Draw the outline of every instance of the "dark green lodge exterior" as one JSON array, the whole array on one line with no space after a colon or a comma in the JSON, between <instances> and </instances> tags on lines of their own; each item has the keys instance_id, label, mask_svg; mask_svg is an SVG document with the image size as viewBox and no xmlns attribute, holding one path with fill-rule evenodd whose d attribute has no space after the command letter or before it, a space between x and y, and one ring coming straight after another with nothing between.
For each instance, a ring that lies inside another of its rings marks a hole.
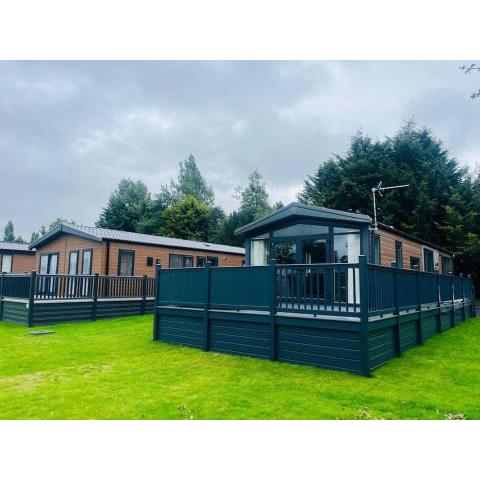
<instances>
[{"instance_id":1,"label":"dark green lodge exterior","mask_svg":"<svg viewBox=\"0 0 480 480\"><path fill-rule=\"evenodd\" d=\"M157 270L156 297L154 311L154 339L220 352L325 367L369 376L373 370L407 349L420 344L433 335L452 327L474 315L474 292L470 278L451 275L451 265L438 258L452 258L446 250L384 226L374 231L370 217L350 212L342 212L299 204L292 204L235 231L246 236L246 267L236 267ZM418 260L409 264L410 268L404 268L403 252ZM379 237L384 239L383 262Z\"/></svg>"}]
</instances>

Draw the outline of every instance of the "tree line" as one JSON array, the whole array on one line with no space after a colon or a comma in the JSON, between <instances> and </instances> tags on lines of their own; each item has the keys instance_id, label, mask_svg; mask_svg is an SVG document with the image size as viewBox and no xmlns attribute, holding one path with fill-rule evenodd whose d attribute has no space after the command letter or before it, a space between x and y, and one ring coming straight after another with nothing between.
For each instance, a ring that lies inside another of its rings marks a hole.
<instances>
[{"instance_id":1,"label":"tree line","mask_svg":"<svg viewBox=\"0 0 480 480\"><path fill-rule=\"evenodd\" d=\"M414 121L408 121L391 137L376 140L361 132L355 134L346 153L322 160L315 172L307 177L298 199L304 203L342 210L372 214L373 208L371 190L381 179L384 185L409 184L408 188L389 192L379 201L377 210L379 221L446 248L454 253L456 271L471 274L480 286L480 175L460 166L456 159L452 157L443 143L428 128L418 126ZM178 176L167 184L160 186L158 193L152 194L141 180L123 179L111 194L96 224L100 227L233 245L243 245L243 238L234 235L234 230L282 206L271 202L261 174L256 169L251 173L245 186L236 189L235 195L239 201L239 208L228 214L216 203L214 190L201 173L194 156L190 154L179 166ZM5 239L12 242L20 239L14 235L13 225L10 221L5 230ZM31 236L35 240L49 229L42 227ZM66 219L58 218L48 228L52 227Z\"/></svg>"},{"instance_id":2,"label":"tree line","mask_svg":"<svg viewBox=\"0 0 480 480\"><path fill-rule=\"evenodd\" d=\"M249 175L247 185L236 189L235 195L240 201L239 209L227 215L221 207L216 204L214 191L200 172L195 157L190 154L184 161L180 162L178 178L170 180L169 184L161 186L159 193L152 195L142 181L134 181L130 179L123 179L112 193L96 224L99 227L202 241L234 245L243 245L243 239L234 235L234 230L280 207L280 204L271 204L265 183L260 173L256 169Z\"/></svg>"}]
</instances>

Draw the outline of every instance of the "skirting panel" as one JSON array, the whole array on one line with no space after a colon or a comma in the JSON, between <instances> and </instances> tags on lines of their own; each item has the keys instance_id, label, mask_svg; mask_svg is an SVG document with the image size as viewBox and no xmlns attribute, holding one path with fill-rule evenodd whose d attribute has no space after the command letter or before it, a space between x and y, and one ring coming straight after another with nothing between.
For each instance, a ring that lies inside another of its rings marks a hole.
<instances>
[{"instance_id":1,"label":"skirting panel","mask_svg":"<svg viewBox=\"0 0 480 480\"><path fill-rule=\"evenodd\" d=\"M437 308L415 312L401 313L399 317L394 315L370 322L368 326L368 346L362 347L361 322L352 320L327 320L282 315L276 315L274 320L268 313L258 312L243 312L195 309L176 307L157 307L154 323L154 339L217 352L304 364L357 373L366 373L362 368L362 348L368 348L368 371L372 371L403 352L422 343L437 334L445 331L469 317L469 308L447 311Z\"/></svg>"},{"instance_id":2,"label":"skirting panel","mask_svg":"<svg viewBox=\"0 0 480 480\"><path fill-rule=\"evenodd\" d=\"M0 300L0 319L6 321L14 323L23 324L27 325L28 321L28 303L24 302L4 300Z\"/></svg>"},{"instance_id":3,"label":"skirting panel","mask_svg":"<svg viewBox=\"0 0 480 480\"><path fill-rule=\"evenodd\" d=\"M227 354L241 355L323 367L360 373L360 338L358 322L332 322L312 321L306 322L304 318L297 318L277 316L273 326L270 316L259 312L249 314L225 311L210 311L206 320L204 311L200 310L158 307L155 322L155 339Z\"/></svg>"}]
</instances>

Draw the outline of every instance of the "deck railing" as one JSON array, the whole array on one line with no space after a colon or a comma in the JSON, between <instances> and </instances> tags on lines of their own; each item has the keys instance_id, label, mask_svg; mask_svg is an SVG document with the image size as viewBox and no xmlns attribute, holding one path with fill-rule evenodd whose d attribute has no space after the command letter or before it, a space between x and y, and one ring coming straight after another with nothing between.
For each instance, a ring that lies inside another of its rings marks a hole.
<instances>
[{"instance_id":1,"label":"deck railing","mask_svg":"<svg viewBox=\"0 0 480 480\"><path fill-rule=\"evenodd\" d=\"M1 274L0 279L0 297L23 298L27 299L31 297L35 300L62 300L136 298L152 298L155 293L155 278L144 276L118 277L94 275L46 275L33 273L26 275Z\"/></svg>"},{"instance_id":2,"label":"deck railing","mask_svg":"<svg viewBox=\"0 0 480 480\"><path fill-rule=\"evenodd\" d=\"M389 314L432 307L436 307L461 301L469 305L474 303L473 285L469 277L446 275L368 264L365 257L361 256L358 263L310 264L276 265L273 261L269 266L247 267L216 267L157 270L156 305L233 310L266 310L272 313L283 312L360 317L382 317Z\"/></svg>"}]
</instances>

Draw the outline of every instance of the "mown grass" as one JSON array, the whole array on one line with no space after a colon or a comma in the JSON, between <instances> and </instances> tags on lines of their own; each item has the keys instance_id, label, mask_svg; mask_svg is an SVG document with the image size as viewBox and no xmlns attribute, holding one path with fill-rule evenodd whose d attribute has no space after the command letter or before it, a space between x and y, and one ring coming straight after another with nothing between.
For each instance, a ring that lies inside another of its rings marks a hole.
<instances>
[{"instance_id":1,"label":"mown grass","mask_svg":"<svg viewBox=\"0 0 480 480\"><path fill-rule=\"evenodd\" d=\"M368 379L350 374L311 367L218 354L151 341L152 317L148 316L53 326L54 335L30 336L25 327L0 322L0 418L5 419L358 419L443 419L449 416L455 418L480 419L480 319L474 319L427 341L424 346L415 348L374 372L373 378Z\"/></svg>"}]
</instances>

